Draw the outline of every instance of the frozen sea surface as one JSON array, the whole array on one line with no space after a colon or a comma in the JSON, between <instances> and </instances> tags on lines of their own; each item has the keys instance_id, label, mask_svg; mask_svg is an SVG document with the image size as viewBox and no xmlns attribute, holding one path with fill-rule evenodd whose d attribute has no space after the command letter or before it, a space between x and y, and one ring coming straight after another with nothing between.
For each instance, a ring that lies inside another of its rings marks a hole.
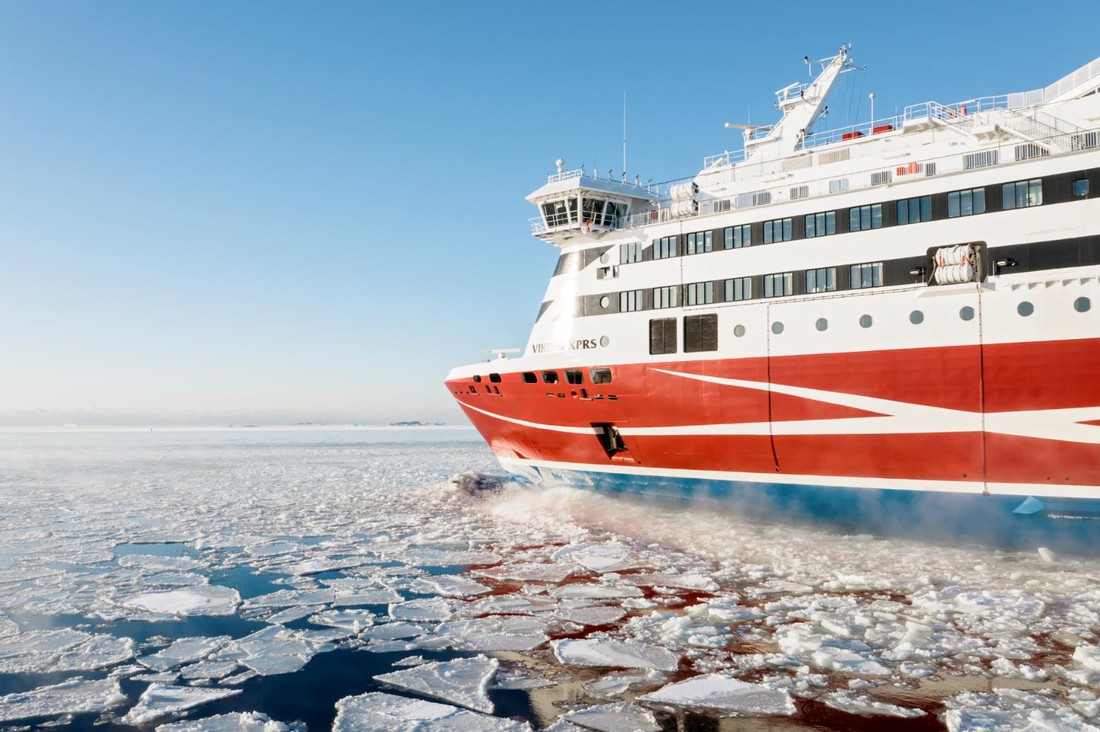
<instances>
[{"instance_id":1,"label":"frozen sea surface","mask_svg":"<svg viewBox=\"0 0 1100 732\"><path fill-rule=\"evenodd\" d=\"M485 479L497 466L474 432L461 429L234 430L0 432L0 729L146 730L559 730L1100 730L1100 560L855 535L750 521L705 507L638 502L561 487L526 489ZM452 475L477 475L456 488Z\"/></svg>"}]
</instances>

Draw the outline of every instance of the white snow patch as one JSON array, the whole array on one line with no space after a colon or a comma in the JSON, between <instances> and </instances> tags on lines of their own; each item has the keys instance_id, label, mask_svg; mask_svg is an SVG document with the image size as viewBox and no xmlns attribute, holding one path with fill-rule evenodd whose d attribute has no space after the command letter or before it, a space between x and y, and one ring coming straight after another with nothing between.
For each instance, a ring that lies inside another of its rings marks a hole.
<instances>
[{"instance_id":1,"label":"white snow patch","mask_svg":"<svg viewBox=\"0 0 1100 732\"><path fill-rule=\"evenodd\" d=\"M639 700L649 703L688 707L697 707L757 715L793 715L796 709L790 695L783 690L745 682L719 674L711 674L668 685L654 692L640 696Z\"/></svg>"}]
</instances>

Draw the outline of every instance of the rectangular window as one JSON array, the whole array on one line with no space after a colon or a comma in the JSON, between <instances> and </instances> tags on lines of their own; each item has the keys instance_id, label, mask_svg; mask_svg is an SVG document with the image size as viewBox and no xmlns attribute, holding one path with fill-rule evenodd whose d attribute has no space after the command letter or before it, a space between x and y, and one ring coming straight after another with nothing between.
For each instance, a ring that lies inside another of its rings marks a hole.
<instances>
[{"instance_id":1,"label":"rectangular window","mask_svg":"<svg viewBox=\"0 0 1100 732\"><path fill-rule=\"evenodd\" d=\"M863 230L876 229L882 227L882 219L881 204L876 204L872 205L850 208L850 231L859 231Z\"/></svg>"},{"instance_id":2,"label":"rectangular window","mask_svg":"<svg viewBox=\"0 0 1100 732\"><path fill-rule=\"evenodd\" d=\"M805 272L806 282L805 288L807 293L830 292L836 290L836 267L822 268L808 270Z\"/></svg>"},{"instance_id":3,"label":"rectangular window","mask_svg":"<svg viewBox=\"0 0 1100 732\"><path fill-rule=\"evenodd\" d=\"M676 353L677 348L676 327L676 318L650 319L650 355L656 355Z\"/></svg>"},{"instance_id":4,"label":"rectangular window","mask_svg":"<svg viewBox=\"0 0 1100 732\"><path fill-rule=\"evenodd\" d=\"M713 282L702 282L686 285L686 291L687 305L700 305L713 303Z\"/></svg>"},{"instance_id":5,"label":"rectangular window","mask_svg":"<svg viewBox=\"0 0 1100 732\"><path fill-rule=\"evenodd\" d=\"M653 307L656 309L670 308L678 306L678 286L662 287L654 288L653 293Z\"/></svg>"},{"instance_id":6,"label":"rectangular window","mask_svg":"<svg viewBox=\"0 0 1100 732\"><path fill-rule=\"evenodd\" d=\"M897 223L900 225L922 222L931 220L931 196L922 196L897 201Z\"/></svg>"},{"instance_id":7,"label":"rectangular window","mask_svg":"<svg viewBox=\"0 0 1100 732\"><path fill-rule=\"evenodd\" d=\"M892 171L887 170L885 171L872 172L871 179L871 185L874 186L887 184L892 182Z\"/></svg>"},{"instance_id":8,"label":"rectangular window","mask_svg":"<svg viewBox=\"0 0 1100 732\"><path fill-rule=\"evenodd\" d=\"M763 239L765 244L790 240L793 238L792 221L791 217L763 222L763 228L764 232Z\"/></svg>"},{"instance_id":9,"label":"rectangular window","mask_svg":"<svg viewBox=\"0 0 1100 732\"><path fill-rule=\"evenodd\" d=\"M1087 178L1082 178L1074 180L1073 187L1073 196L1077 198L1084 198L1088 196L1089 192L1089 182Z\"/></svg>"},{"instance_id":10,"label":"rectangular window","mask_svg":"<svg viewBox=\"0 0 1100 732\"><path fill-rule=\"evenodd\" d=\"M642 254L643 246L641 242L630 242L620 245L620 264L633 263L640 262L642 258Z\"/></svg>"},{"instance_id":11,"label":"rectangular window","mask_svg":"<svg viewBox=\"0 0 1100 732\"><path fill-rule=\"evenodd\" d=\"M583 375L583 371L579 370L570 370L568 369L564 371L567 384L584 384Z\"/></svg>"},{"instance_id":12,"label":"rectangular window","mask_svg":"<svg viewBox=\"0 0 1100 732\"><path fill-rule=\"evenodd\" d=\"M686 237L686 254L690 255L708 252L712 252L712 231L689 233Z\"/></svg>"},{"instance_id":13,"label":"rectangular window","mask_svg":"<svg viewBox=\"0 0 1100 732\"><path fill-rule=\"evenodd\" d=\"M523 376L523 383L537 383L537 378L535 373L531 372L524 372L522 376Z\"/></svg>"},{"instance_id":14,"label":"rectangular window","mask_svg":"<svg viewBox=\"0 0 1100 732\"><path fill-rule=\"evenodd\" d=\"M849 190L849 179L846 178L842 179L829 180L829 192L832 193L844 192Z\"/></svg>"},{"instance_id":15,"label":"rectangular window","mask_svg":"<svg viewBox=\"0 0 1100 732\"><path fill-rule=\"evenodd\" d=\"M864 263L851 266L851 289L861 289L882 286L882 268L883 266L881 262L876 262L872 263Z\"/></svg>"},{"instance_id":16,"label":"rectangular window","mask_svg":"<svg viewBox=\"0 0 1100 732\"><path fill-rule=\"evenodd\" d=\"M751 224L739 225L741 226L726 227L724 230L724 249L748 247L751 243Z\"/></svg>"},{"instance_id":17,"label":"rectangular window","mask_svg":"<svg viewBox=\"0 0 1100 732\"><path fill-rule=\"evenodd\" d=\"M542 379L544 383L551 384L559 382L558 375L556 371L542 371Z\"/></svg>"},{"instance_id":18,"label":"rectangular window","mask_svg":"<svg viewBox=\"0 0 1100 732\"><path fill-rule=\"evenodd\" d=\"M764 276L764 298L787 296L793 293L793 272L769 274Z\"/></svg>"},{"instance_id":19,"label":"rectangular window","mask_svg":"<svg viewBox=\"0 0 1100 732\"><path fill-rule=\"evenodd\" d=\"M751 281L751 277L736 278L724 280L724 301L731 302L751 299L752 295Z\"/></svg>"},{"instance_id":20,"label":"rectangular window","mask_svg":"<svg viewBox=\"0 0 1100 732\"><path fill-rule=\"evenodd\" d=\"M712 313L702 315L684 316L684 351L688 353L718 350L718 339L717 314Z\"/></svg>"},{"instance_id":21,"label":"rectangular window","mask_svg":"<svg viewBox=\"0 0 1100 732\"><path fill-rule=\"evenodd\" d=\"M985 212L985 201L984 188L977 188L948 193L948 217L968 216Z\"/></svg>"},{"instance_id":22,"label":"rectangular window","mask_svg":"<svg viewBox=\"0 0 1100 732\"><path fill-rule=\"evenodd\" d=\"M988 150L964 155L964 170L968 170L996 165L998 162L998 150Z\"/></svg>"},{"instance_id":23,"label":"rectangular window","mask_svg":"<svg viewBox=\"0 0 1100 732\"><path fill-rule=\"evenodd\" d=\"M1004 184L1002 188L1003 208L1005 210L1042 205L1042 179L1033 179Z\"/></svg>"},{"instance_id":24,"label":"rectangular window","mask_svg":"<svg viewBox=\"0 0 1100 732\"><path fill-rule=\"evenodd\" d=\"M808 185L803 185L790 188L790 200L796 200L808 197L809 194Z\"/></svg>"},{"instance_id":25,"label":"rectangular window","mask_svg":"<svg viewBox=\"0 0 1100 732\"><path fill-rule=\"evenodd\" d=\"M619 312L631 312L644 309L644 290L634 290L632 291L619 292Z\"/></svg>"},{"instance_id":26,"label":"rectangular window","mask_svg":"<svg viewBox=\"0 0 1100 732\"><path fill-rule=\"evenodd\" d=\"M806 238L811 238L834 234L836 232L835 219L835 211L825 212L807 215L805 219Z\"/></svg>"},{"instance_id":27,"label":"rectangular window","mask_svg":"<svg viewBox=\"0 0 1100 732\"><path fill-rule=\"evenodd\" d=\"M664 237L654 240L653 245L654 255L654 259L660 259L678 256L678 237L674 235L672 236Z\"/></svg>"},{"instance_id":28,"label":"rectangular window","mask_svg":"<svg viewBox=\"0 0 1100 732\"><path fill-rule=\"evenodd\" d=\"M590 375L592 384L608 384L612 383L612 372L610 368L600 367L590 368Z\"/></svg>"}]
</instances>

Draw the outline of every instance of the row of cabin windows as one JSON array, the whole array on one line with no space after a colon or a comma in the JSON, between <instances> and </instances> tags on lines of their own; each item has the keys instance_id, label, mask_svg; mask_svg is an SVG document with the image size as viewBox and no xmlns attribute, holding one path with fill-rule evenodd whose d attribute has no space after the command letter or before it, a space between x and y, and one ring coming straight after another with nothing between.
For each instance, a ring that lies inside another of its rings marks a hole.
<instances>
[{"instance_id":1,"label":"row of cabin windows","mask_svg":"<svg viewBox=\"0 0 1100 732\"><path fill-rule=\"evenodd\" d=\"M933 196L927 195L894 201L894 222L884 222L882 202L848 209L848 231L853 232L878 229L886 225L903 225L933 220ZM1043 179L1032 179L1002 184L1002 211L1043 205ZM944 198L947 218L969 216L987 212L985 187L948 192ZM837 224L838 210L811 213L802 217L802 235L806 238L814 238L838 233ZM796 234L793 217L788 217L760 222L761 243L767 244L793 240ZM722 243L725 250L747 247L753 244L753 223L723 228ZM689 255L713 251L712 230L684 234L684 254ZM653 240L653 260L680 256L679 235L672 235ZM620 264L642 262L644 247L640 241L620 245ZM1071 199L1089 197L1089 180L1084 173L1074 173L1072 178Z\"/></svg>"},{"instance_id":2,"label":"row of cabin windows","mask_svg":"<svg viewBox=\"0 0 1100 732\"><path fill-rule=\"evenodd\" d=\"M683 349L685 353L718 351L718 343L717 314L683 316ZM658 318L649 320L650 355L660 355L676 353L678 348L677 330L678 318Z\"/></svg>"},{"instance_id":3,"label":"row of cabin windows","mask_svg":"<svg viewBox=\"0 0 1100 732\"><path fill-rule=\"evenodd\" d=\"M678 307L680 288L674 285L651 289L651 304L647 307L645 289L630 290L619 293L619 312L632 312L650 309L662 309ZM883 286L883 262L871 262L851 265L849 269L849 289L859 289ZM804 270L804 293L809 294L836 291L838 286L837 266ZM796 294L793 272L764 274L763 279L763 298L781 297ZM716 302L733 302L753 299L752 277L741 277L721 280L721 299ZM715 281L706 281L683 285L684 305L694 306L716 303Z\"/></svg>"},{"instance_id":4,"label":"row of cabin windows","mask_svg":"<svg viewBox=\"0 0 1100 732\"><path fill-rule=\"evenodd\" d=\"M538 383L540 374L543 383L550 384L555 384L559 382L559 375L557 371L549 370L538 373L532 372L526 372L522 373L523 382L532 384ZM589 370L589 376L592 384L608 384L612 383L613 376L610 368L602 367L594 367ZM566 369L562 371L566 384L584 384L584 371L580 369Z\"/></svg>"}]
</instances>

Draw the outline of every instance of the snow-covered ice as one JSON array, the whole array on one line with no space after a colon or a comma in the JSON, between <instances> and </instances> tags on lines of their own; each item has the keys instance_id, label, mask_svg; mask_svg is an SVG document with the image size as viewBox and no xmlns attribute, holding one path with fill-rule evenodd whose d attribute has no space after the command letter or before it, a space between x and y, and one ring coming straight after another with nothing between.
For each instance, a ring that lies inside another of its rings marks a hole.
<instances>
[{"instance_id":1,"label":"snow-covered ice","mask_svg":"<svg viewBox=\"0 0 1100 732\"><path fill-rule=\"evenodd\" d=\"M540 705L560 730L667 726L680 709L707 716L781 714L794 729L804 723L791 700L812 700L839 713L882 719L928 716L952 730L1100 728L1100 561L1045 552L945 546L751 522L710 508L639 502L561 487L506 488L476 499L446 482L451 473L494 468L493 456L475 439L440 444L372 441L359 433L310 442L309 431L267 435L231 432L170 435L134 433L36 436L0 433L0 489L7 523L0 527L0 674L45 675L37 688L1 699L0 712L66 720L73 714L102 714L105 721L166 720L220 695L311 676L316 655L339 650L368 664L392 663L339 703L339 729L522 729L523 724L490 715L489 688L553 695L583 688L568 706ZM296 718L259 708L201 719L201 708L167 729L282 729ZM383 681L418 699L377 692ZM918 709L905 706L908 692L929 702ZM470 653L494 654L474 661L453 657ZM887 687L906 690L901 696L879 696Z\"/></svg>"},{"instance_id":2,"label":"snow-covered ice","mask_svg":"<svg viewBox=\"0 0 1100 732\"><path fill-rule=\"evenodd\" d=\"M638 697L639 701L682 707L697 707L755 715L792 715L795 711L795 706L789 694L783 690L746 682L719 674L709 674L670 684L654 692Z\"/></svg>"},{"instance_id":3,"label":"snow-covered ice","mask_svg":"<svg viewBox=\"0 0 1100 732\"><path fill-rule=\"evenodd\" d=\"M121 720L124 724L145 725L171 715L191 709L213 701L240 694L241 690L214 689L166 685L153 683L143 692L138 702Z\"/></svg>"},{"instance_id":4,"label":"snow-covered ice","mask_svg":"<svg viewBox=\"0 0 1100 732\"><path fill-rule=\"evenodd\" d=\"M243 712L211 716L206 718L161 724L156 727L156 732L305 732L301 725L289 725L272 719L265 714L253 712Z\"/></svg>"},{"instance_id":5,"label":"snow-covered ice","mask_svg":"<svg viewBox=\"0 0 1100 732\"><path fill-rule=\"evenodd\" d=\"M499 666L497 659L479 655L472 658L457 659L452 661L426 663L407 669L376 676L376 680L384 684L413 692L480 712L491 713L494 705L486 692Z\"/></svg>"},{"instance_id":6,"label":"snow-covered ice","mask_svg":"<svg viewBox=\"0 0 1100 732\"><path fill-rule=\"evenodd\" d=\"M373 692L342 699L337 703L337 715L332 728L333 732L530 732L530 726L525 723L494 717L446 704L379 692Z\"/></svg>"}]
</instances>

